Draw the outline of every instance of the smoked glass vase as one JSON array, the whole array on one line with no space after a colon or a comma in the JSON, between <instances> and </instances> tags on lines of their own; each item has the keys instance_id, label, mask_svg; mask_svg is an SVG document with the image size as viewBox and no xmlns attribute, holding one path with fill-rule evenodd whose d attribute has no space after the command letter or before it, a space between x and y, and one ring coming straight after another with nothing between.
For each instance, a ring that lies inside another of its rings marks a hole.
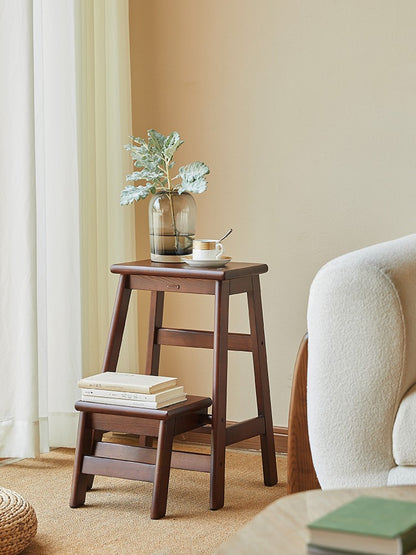
<instances>
[{"instance_id":1,"label":"smoked glass vase","mask_svg":"<svg viewBox=\"0 0 416 555\"><path fill-rule=\"evenodd\" d=\"M195 233L196 204L192 196L187 192L182 193L165 191L165 192L156 193L151 199L149 206L149 228L150 240L151 260L155 262L161 262L174 263L181 262L181 257L192 253L192 246Z\"/></svg>"}]
</instances>

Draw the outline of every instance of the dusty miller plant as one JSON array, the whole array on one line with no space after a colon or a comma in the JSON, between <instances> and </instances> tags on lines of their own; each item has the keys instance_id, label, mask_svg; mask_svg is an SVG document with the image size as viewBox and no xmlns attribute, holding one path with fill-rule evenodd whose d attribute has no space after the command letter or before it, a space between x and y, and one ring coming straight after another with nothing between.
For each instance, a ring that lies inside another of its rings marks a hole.
<instances>
[{"instance_id":1,"label":"dusty miller plant","mask_svg":"<svg viewBox=\"0 0 416 555\"><path fill-rule=\"evenodd\" d=\"M176 131L166 136L154 130L148 130L148 140L137 137L130 137L131 143L123 147L131 154L136 170L126 176L128 182L144 180L146 184L137 186L130 184L125 187L121 193L120 204L127 205L144 198L151 194L162 192L171 193L175 191L180 194L184 192L195 193L201 193L206 190L207 184L205 177L209 172L208 166L202 162L193 162L179 168L178 174L172 177L171 171L174 166L173 156L177 150L184 142Z\"/></svg>"}]
</instances>

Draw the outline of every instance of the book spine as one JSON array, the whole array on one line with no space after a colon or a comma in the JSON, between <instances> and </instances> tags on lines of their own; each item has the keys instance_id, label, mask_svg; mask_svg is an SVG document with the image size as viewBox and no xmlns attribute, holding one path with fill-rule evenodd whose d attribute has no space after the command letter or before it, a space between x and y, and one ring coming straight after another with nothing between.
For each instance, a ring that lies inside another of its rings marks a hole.
<instances>
[{"instance_id":1,"label":"book spine","mask_svg":"<svg viewBox=\"0 0 416 555\"><path fill-rule=\"evenodd\" d=\"M127 399L152 402L167 400L178 396L184 393L184 389L182 385L165 392L151 394L139 393L110 390L87 388L81 388L83 397L92 396L120 399Z\"/></svg>"}]
</instances>

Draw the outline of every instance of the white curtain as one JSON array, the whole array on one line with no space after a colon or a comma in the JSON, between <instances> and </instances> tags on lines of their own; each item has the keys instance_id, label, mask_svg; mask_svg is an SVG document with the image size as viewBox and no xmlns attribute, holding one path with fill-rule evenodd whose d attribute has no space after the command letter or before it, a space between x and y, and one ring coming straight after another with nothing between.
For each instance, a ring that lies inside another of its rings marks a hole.
<instances>
[{"instance_id":1,"label":"white curtain","mask_svg":"<svg viewBox=\"0 0 416 555\"><path fill-rule=\"evenodd\" d=\"M123 211L117 201L129 163L121 148L131 132L128 13L128 0L0 0L0 402L0 457L32 457L52 447L75 445L77 415L72 407L78 395L77 382L80 376L100 371L117 279L108 273L111 263L134 258L134 225L132 211ZM135 314L129 318L128 342L120 364L121 370L131 370L136 359Z\"/></svg>"}]
</instances>

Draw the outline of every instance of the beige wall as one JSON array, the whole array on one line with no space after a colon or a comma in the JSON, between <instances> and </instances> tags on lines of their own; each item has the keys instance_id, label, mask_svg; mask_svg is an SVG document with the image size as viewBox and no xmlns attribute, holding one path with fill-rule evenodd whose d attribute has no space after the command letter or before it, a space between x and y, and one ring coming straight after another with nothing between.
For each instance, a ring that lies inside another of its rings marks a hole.
<instances>
[{"instance_id":1,"label":"beige wall","mask_svg":"<svg viewBox=\"0 0 416 555\"><path fill-rule=\"evenodd\" d=\"M300 339L304 332L309 284L319 267L328 260L352 249L414 232L416 197L416 108L416 2L409 0L138 0L131 0L131 44L134 134L141 135L151 126L164 133L177 129L185 140L178 162L204 160L211 168L208 192L196 198L198 209L197 235L217 237L230 226L236 229L226 243L226 253L236 260L267 262L270 270L262 279L264 312L275 425L286 426L294 359ZM179 375L190 393L210 394L211 352L165 348L161 369ZM229 419L239 420L255 411L250 355L233 352L230 356L229 399ZM168 301L166 324L211 328L212 299L178 295ZM136 206L138 256L148 256L146 204ZM233 331L247 331L245 298L232 298L231 325Z\"/></svg>"}]
</instances>

